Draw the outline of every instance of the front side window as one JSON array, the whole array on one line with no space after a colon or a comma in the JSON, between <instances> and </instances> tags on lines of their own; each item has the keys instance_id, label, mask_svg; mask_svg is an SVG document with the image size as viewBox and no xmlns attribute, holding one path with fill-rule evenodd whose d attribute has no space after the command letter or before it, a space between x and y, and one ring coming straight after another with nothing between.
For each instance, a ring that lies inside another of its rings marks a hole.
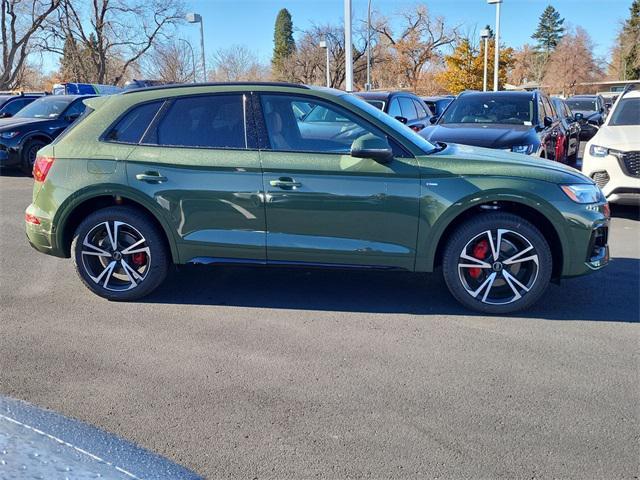
<instances>
[{"instance_id":1,"label":"front side window","mask_svg":"<svg viewBox=\"0 0 640 480\"><path fill-rule=\"evenodd\" d=\"M18 118L58 118L70 104L73 98L56 98L56 96L49 96L37 99L19 111L15 116Z\"/></svg>"},{"instance_id":2,"label":"front side window","mask_svg":"<svg viewBox=\"0 0 640 480\"><path fill-rule=\"evenodd\" d=\"M392 117L400 117L402 116L402 112L397 98L393 98L390 103L388 114Z\"/></svg>"},{"instance_id":3,"label":"front side window","mask_svg":"<svg viewBox=\"0 0 640 480\"><path fill-rule=\"evenodd\" d=\"M415 106L418 113L418 118L425 118L431 116L427 111L424 105L420 102L416 100L413 100Z\"/></svg>"},{"instance_id":4,"label":"front side window","mask_svg":"<svg viewBox=\"0 0 640 480\"><path fill-rule=\"evenodd\" d=\"M65 112L65 117L72 119L76 119L84 112L86 107L81 99L70 106Z\"/></svg>"},{"instance_id":5,"label":"front side window","mask_svg":"<svg viewBox=\"0 0 640 480\"><path fill-rule=\"evenodd\" d=\"M370 132L379 136L383 136L375 127L356 117L349 112L329 103L311 98L282 95L261 95L261 102L270 145L272 150L316 152L344 154L348 154L355 139ZM298 118L296 114L300 103L304 103L309 110L308 114L302 118Z\"/></svg>"},{"instance_id":6,"label":"front side window","mask_svg":"<svg viewBox=\"0 0 640 480\"><path fill-rule=\"evenodd\" d=\"M0 114L8 114L12 116L14 115L32 101L29 99L20 99L14 100L9 102L3 106L0 110Z\"/></svg>"},{"instance_id":7,"label":"front side window","mask_svg":"<svg viewBox=\"0 0 640 480\"><path fill-rule=\"evenodd\" d=\"M223 94L219 95L198 96L179 98L174 101L158 124L157 128L151 138L150 143L167 146L172 146L206 148L219 148L242 149L247 148L247 139L244 110L244 97L240 94Z\"/></svg>"},{"instance_id":8,"label":"front side window","mask_svg":"<svg viewBox=\"0 0 640 480\"><path fill-rule=\"evenodd\" d=\"M608 125L613 126L619 126L640 125L640 97L634 98L622 98L614 110Z\"/></svg>"},{"instance_id":9,"label":"front side window","mask_svg":"<svg viewBox=\"0 0 640 480\"><path fill-rule=\"evenodd\" d=\"M116 142L137 144L141 141L144 134L149 127L163 102L159 101L137 106L124 115L109 132L106 137L106 140Z\"/></svg>"},{"instance_id":10,"label":"front side window","mask_svg":"<svg viewBox=\"0 0 640 480\"><path fill-rule=\"evenodd\" d=\"M469 94L458 97L443 114L439 123L446 124L471 124L475 123L494 124L532 125L534 112L534 101L533 96L518 95L488 94Z\"/></svg>"},{"instance_id":11,"label":"front side window","mask_svg":"<svg viewBox=\"0 0 640 480\"><path fill-rule=\"evenodd\" d=\"M400 100L400 105L403 115L407 120L412 121L417 119L418 117L415 106L411 98L405 97L400 97L399 102Z\"/></svg>"}]
</instances>

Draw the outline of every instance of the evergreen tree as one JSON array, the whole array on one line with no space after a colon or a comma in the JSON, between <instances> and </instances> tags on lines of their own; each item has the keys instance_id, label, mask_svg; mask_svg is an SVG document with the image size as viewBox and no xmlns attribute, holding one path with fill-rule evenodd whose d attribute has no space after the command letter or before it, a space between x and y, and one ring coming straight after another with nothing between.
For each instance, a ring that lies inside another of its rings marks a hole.
<instances>
[{"instance_id":1,"label":"evergreen tree","mask_svg":"<svg viewBox=\"0 0 640 480\"><path fill-rule=\"evenodd\" d=\"M291 14L286 8L279 10L276 20L274 31L274 47L272 63L275 73L278 77L282 77L284 72L283 65L286 60L295 50L295 42L293 36L293 26Z\"/></svg>"},{"instance_id":2,"label":"evergreen tree","mask_svg":"<svg viewBox=\"0 0 640 480\"><path fill-rule=\"evenodd\" d=\"M561 18L559 12L550 4L543 12L540 18L538 26L532 37L534 39L538 41L538 50L545 52L548 56L555 49L564 35L564 18Z\"/></svg>"},{"instance_id":3,"label":"evergreen tree","mask_svg":"<svg viewBox=\"0 0 640 480\"><path fill-rule=\"evenodd\" d=\"M629 80L640 78L640 47L638 44L640 41L640 0L634 0L630 8L630 18L625 21L621 36L622 50L623 78Z\"/></svg>"}]
</instances>

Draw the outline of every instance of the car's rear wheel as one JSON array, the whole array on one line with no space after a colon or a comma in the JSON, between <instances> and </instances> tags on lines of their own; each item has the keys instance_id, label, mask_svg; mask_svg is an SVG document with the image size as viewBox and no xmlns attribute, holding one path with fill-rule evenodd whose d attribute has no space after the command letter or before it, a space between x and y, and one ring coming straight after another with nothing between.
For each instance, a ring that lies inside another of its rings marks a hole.
<instances>
[{"instance_id":1,"label":"car's rear wheel","mask_svg":"<svg viewBox=\"0 0 640 480\"><path fill-rule=\"evenodd\" d=\"M451 293L458 301L468 308L489 314L504 314L528 308L542 296L550 281L552 270L552 256L548 243L538 229L526 220L516 215L505 213L481 213L476 217L464 223L451 235L444 251L443 262L444 278Z\"/></svg>"},{"instance_id":2,"label":"car's rear wheel","mask_svg":"<svg viewBox=\"0 0 640 480\"><path fill-rule=\"evenodd\" d=\"M21 169L24 173L28 175L32 175L34 165L38 151L46 145L46 143L42 141L38 140L31 140L23 147L21 163Z\"/></svg>"},{"instance_id":3,"label":"car's rear wheel","mask_svg":"<svg viewBox=\"0 0 640 480\"><path fill-rule=\"evenodd\" d=\"M153 222L143 212L129 207L117 206L102 209L93 213L83 220L76 230L72 244L72 254L77 272L84 284L95 293L110 300L122 301L135 300L149 294L162 283L167 274L169 263L169 253L162 234Z\"/></svg>"}]
</instances>

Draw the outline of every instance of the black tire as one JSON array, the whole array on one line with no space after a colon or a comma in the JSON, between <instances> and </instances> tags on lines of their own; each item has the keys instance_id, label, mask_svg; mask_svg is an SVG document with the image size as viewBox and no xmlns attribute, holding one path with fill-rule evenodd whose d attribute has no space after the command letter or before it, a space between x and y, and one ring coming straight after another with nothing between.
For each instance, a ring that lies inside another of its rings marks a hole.
<instances>
[{"instance_id":1,"label":"black tire","mask_svg":"<svg viewBox=\"0 0 640 480\"><path fill-rule=\"evenodd\" d=\"M489 314L507 314L528 308L538 301L548 286L551 277L553 264L552 255L548 243L538 229L525 219L510 213L491 212L482 213L458 227L448 239L443 254L443 273L446 284L454 297L467 308ZM489 250L488 255L481 260L473 260L482 254L483 249L473 251L477 256L468 260L470 244L478 239L479 244L484 238ZM476 288L486 282L489 291L485 299L486 288L478 293ZM498 252L498 260L494 260L492 245ZM498 242L498 229L504 230L501 235L502 241ZM473 268L476 262L483 264L482 268ZM494 236L489 241L487 231L493 232ZM507 303L501 303L500 295L506 295L504 299ZM514 300L509 300L508 296L513 296ZM528 290L519 287L524 285ZM489 279L493 275L494 280Z\"/></svg>"},{"instance_id":2,"label":"black tire","mask_svg":"<svg viewBox=\"0 0 640 480\"><path fill-rule=\"evenodd\" d=\"M171 260L170 255L163 233L143 211L120 205L99 210L86 217L77 228L72 241L71 251L77 273L85 285L97 295L112 301L130 301L144 297L157 288L166 277ZM117 238L115 249L112 241L113 237ZM103 277L98 276L102 270ZM112 262L114 266L108 270Z\"/></svg>"},{"instance_id":3,"label":"black tire","mask_svg":"<svg viewBox=\"0 0 640 480\"><path fill-rule=\"evenodd\" d=\"M39 140L32 140L27 142L24 146L22 150L22 154L21 163L20 167L23 173L27 175L32 175L33 171L33 167L36 157L37 151L48 144L44 142Z\"/></svg>"}]
</instances>

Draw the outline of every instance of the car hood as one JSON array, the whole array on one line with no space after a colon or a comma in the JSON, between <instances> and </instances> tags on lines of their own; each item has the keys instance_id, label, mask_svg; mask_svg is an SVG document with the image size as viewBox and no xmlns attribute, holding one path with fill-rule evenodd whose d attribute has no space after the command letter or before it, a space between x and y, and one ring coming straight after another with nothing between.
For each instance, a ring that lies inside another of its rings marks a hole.
<instances>
[{"instance_id":1,"label":"car hood","mask_svg":"<svg viewBox=\"0 0 640 480\"><path fill-rule=\"evenodd\" d=\"M447 148L438 153L419 157L421 167L431 170L435 168L442 169L453 175L468 176L479 175L530 178L559 184L582 183L592 184L593 181L574 168L552 161L537 157L491 149L455 144L447 144Z\"/></svg>"},{"instance_id":2,"label":"car hood","mask_svg":"<svg viewBox=\"0 0 640 480\"><path fill-rule=\"evenodd\" d=\"M593 144L622 151L635 151L640 150L640 126L636 125L626 126L609 126L607 125L600 128L589 144Z\"/></svg>"},{"instance_id":3,"label":"car hood","mask_svg":"<svg viewBox=\"0 0 640 480\"><path fill-rule=\"evenodd\" d=\"M23 125L34 125L49 122L56 119L23 118L19 118L11 117L4 119L0 119L0 131L6 131L17 127Z\"/></svg>"},{"instance_id":4,"label":"car hood","mask_svg":"<svg viewBox=\"0 0 640 480\"><path fill-rule=\"evenodd\" d=\"M431 142L441 141L490 148L509 148L516 145L532 144L535 133L532 126L520 125L508 125L476 124L472 126L468 124L445 124L428 127L421 132L421 135Z\"/></svg>"}]
</instances>

